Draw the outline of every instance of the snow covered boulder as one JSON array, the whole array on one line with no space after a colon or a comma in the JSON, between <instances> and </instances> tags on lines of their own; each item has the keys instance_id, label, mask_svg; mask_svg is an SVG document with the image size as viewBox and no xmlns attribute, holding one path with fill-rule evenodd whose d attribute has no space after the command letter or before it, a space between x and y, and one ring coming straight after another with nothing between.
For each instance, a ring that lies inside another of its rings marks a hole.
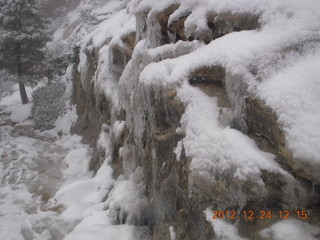
<instances>
[{"instance_id":1,"label":"snow covered boulder","mask_svg":"<svg viewBox=\"0 0 320 240\"><path fill-rule=\"evenodd\" d=\"M30 104L24 104L26 105L21 105L14 108L10 116L10 119L12 122L19 123L26 121L30 116L31 118L31 109L32 105Z\"/></svg>"}]
</instances>

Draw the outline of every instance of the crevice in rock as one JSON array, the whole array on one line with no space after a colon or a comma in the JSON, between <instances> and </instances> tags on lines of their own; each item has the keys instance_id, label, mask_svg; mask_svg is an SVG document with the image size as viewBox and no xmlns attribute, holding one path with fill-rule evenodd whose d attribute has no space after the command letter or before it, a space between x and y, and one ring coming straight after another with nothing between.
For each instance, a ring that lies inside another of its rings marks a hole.
<instances>
[{"instance_id":1,"label":"crevice in rock","mask_svg":"<svg viewBox=\"0 0 320 240\"><path fill-rule=\"evenodd\" d=\"M210 97L217 97L218 99L218 105L221 107L226 108L230 108L230 105L227 94L225 90L224 84L225 76L225 70L223 67L219 66L213 66L209 67L205 67L199 68L195 70L190 74L189 79L189 84L191 85L199 88Z\"/></svg>"}]
</instances>

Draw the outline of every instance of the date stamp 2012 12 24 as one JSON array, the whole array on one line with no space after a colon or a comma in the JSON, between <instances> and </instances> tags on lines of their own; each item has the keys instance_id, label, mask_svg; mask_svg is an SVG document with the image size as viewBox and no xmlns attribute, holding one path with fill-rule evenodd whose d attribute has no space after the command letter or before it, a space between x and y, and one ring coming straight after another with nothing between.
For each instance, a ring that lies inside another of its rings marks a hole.
<instances>
[{"instance_id":1,"label":"date stamp 2012 12 24","mask_svg":"<svg viewBox=\"0 0 320 240\"><path fill-rule=\"evenodd\" d=\"M257 211L247 210L245 211L212 211L213 214L212 219L239 219L252 220L259 219L263 220L270 219L301 219L305 220L309 219L310 211L304 210L297 210L293 211L285 210L277 211L265 210Z\"/></svg>"}]
</instances>

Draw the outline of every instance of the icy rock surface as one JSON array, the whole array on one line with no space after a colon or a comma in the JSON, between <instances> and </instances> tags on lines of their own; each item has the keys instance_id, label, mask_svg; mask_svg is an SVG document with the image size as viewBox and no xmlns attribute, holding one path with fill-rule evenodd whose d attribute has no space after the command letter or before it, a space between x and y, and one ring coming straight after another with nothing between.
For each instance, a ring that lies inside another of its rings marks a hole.
<instances>
[{"instance_id":1,"label":"icy rock surface","mask_svg":"<svg viewBox=\"0 0 320 240\"><path fill-rule=\"evenodd\" d=\"M262 223L251 225L243 219L239 222L228 219L217 221L211 225L203 212L206 208L241 211L247 209L258 212L265 209L276 211L287 209L303 209L317 212L319 199L319 158L315 155L319 141L318 126L313 120L318 118L317 104L319 98L311 89L317 89L314 76L319 76L313 64L318 57L319 44L318 3L311 0L304 4L294 0L289 4L284 1L170 1L130 1L126 11L121 11L102 23L83 41L80 53L79 75L74 78L79 90L74 93L81 105L77 108L82 125L101 126L110 136L110 158L115 180L131 179L138 169L142 169L142 176L138 182L146 199L136 204L132 211L120 203L120 222L138 224L144 223L153 230L153 239L171 237L170 227L174 226L176 239L211 239L215 233L218 238L263 239L259 231L266 226ZM120 16L122 23L122 27L109 29L112 22ZM102 164L98 157L91 160L95 169ZM135 14L136 28L125 21L133 21L131 14ZM94 152L101 156L106 156L103 147ZM320 224L314 218L305 224ZM97 111L94 116L86 111L93 108ZM309 68L310 74L304 75L302 71ZM272 219L269 224L276 224L277 219ZM191 227L197 221L197 228ZM132 221L133 214L137 218Z\"/></svg>"}]
</instances>

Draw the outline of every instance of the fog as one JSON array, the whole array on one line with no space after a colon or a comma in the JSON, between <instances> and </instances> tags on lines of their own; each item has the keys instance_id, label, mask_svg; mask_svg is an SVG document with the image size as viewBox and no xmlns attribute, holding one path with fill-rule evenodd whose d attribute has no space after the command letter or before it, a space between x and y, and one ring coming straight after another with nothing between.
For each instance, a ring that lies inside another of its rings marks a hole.
<instances>
[{"instance_id":1,"label":"fog","mask_svg":"<svg viewBox=\"0 0 320 240\"><path fill-rule=\"evenodd\" d=\"M43 11L44 15L45 15L52 18L56 18L64 15L68 12L72 10L79 4L81 0L43 0Z\"/></svg>"}]
</instances>

